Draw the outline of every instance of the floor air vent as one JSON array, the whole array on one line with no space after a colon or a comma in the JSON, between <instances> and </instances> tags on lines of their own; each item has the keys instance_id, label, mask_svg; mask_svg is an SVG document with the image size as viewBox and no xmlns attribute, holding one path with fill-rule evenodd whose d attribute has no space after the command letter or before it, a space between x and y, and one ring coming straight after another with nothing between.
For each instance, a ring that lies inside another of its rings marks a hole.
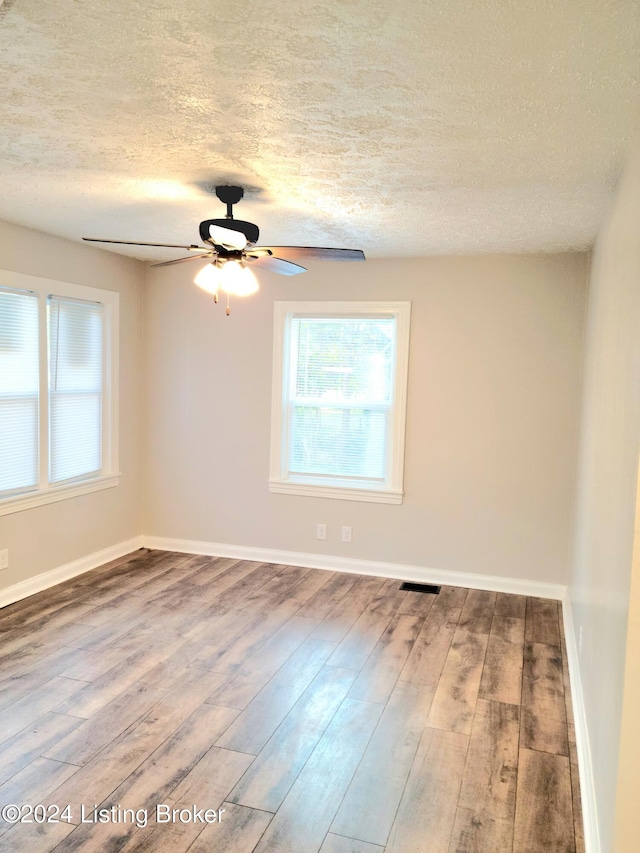
<instances>
[{"instance_id":1,"label":"floor air vent","mask_svg":"<svg viewBox=\"0 0 640 853\"><path fill-rule=\"evenodd\" d=\"M425 584L408 582L403 582L400 587L400 590L423 593L439 594L441 587L429 584Z\"/></svg>"}]
</instances>

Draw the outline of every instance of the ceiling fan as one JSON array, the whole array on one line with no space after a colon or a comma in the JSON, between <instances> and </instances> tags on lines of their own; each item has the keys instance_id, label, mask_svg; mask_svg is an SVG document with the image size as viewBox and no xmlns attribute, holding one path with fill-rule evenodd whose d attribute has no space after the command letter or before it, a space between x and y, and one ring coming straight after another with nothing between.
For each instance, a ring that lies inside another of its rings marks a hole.
<instances>
[{"instance_id":1,"label":"ceiling fan","mask_svg":"<svg viewBox=\"0 0 640 853\"><path fill-rule=\"evenodd\" d=\"M365 256L362 250L318 247L282 246L273 247L257 246L259 230L256 224L233 218L233 206L242 199L245 190L236 186L217 186L215 190L217 198L227 207L226 218L205 220L199 224L200 239L206 245L195 245L165 244L82 237L84 241L116 244L183 249L195 253L188 256L169 261L157 263L151 266L166 266L201 259L211 259L195 278L195 283L214 296L216 303L218 289L222 288L227 294L248 295L258 290L258 284L248 266L288 276L305 272L306 268L295 262L301 260L365 261ZM230 306L227 301L227 315Z\"/></svg>"}]
</instances>

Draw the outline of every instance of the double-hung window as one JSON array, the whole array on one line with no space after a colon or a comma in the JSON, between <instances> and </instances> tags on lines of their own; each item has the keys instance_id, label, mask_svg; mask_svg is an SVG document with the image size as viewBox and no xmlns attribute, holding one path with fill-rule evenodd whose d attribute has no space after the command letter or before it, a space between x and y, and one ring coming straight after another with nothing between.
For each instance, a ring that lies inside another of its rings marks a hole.
<instances>
[{"instance_id":1,"label":"double-hung window","mask_svg":"<svg viewBox=\"0 0 640 853\"><path fill-rule=\"evenodd\" d=\"M0 272L0 515L114 485L118 483L117 423L118 293L6 272Z\"/></svg>"},{"instance_id":2,"label":"double-hung window","mask_svg":"<svg viewBox=\"0 0 640 853\"><path fill-rule=\"evenodd\" d=\"M400 504L403 496L404 444L410 313L410 302L276 302L275 308L270 490L274 492Z\"/></svg>"}]
</instances>

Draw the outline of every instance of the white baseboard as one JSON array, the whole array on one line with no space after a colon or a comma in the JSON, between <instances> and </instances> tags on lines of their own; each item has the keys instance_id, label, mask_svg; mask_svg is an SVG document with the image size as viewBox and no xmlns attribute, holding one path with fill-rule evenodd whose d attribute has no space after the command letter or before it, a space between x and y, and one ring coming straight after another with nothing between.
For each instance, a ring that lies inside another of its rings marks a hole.
<instances>
[{"instance_id":1,"label":"white baseboard","mask_svg":"<svg viewBox=\"0 0 640 853\"><path fill-rule=\"evenodd\" d=\"M601 846L597 815L596 796L590 746L579 664L578 646L576 638L570 599L566 595L562 602L562 607L568 663L576 738L585 841L585 853L601 853Z\"/></svg>"},{"instance_id":2,"label":"white baseboard","mask_svg":"<svg viewBox=\"0 0 640 853\"><path fill-rule=\"evenodd\" d=\"M143 547L159 550L241 559L376 576L418 582L457 586L523 595L563 600L566 593L565 585L489 575L434 569L413 565L373 561L343 557L190 540L148 536L137 536L0 590L0 607L11 604Z\"/></svg>"},{"instance_id":3,"label":"white baseboard","mask_svg":"<svg viewBox=\"0 0 640 853\"><path fill-rule=\"evenodd\" d=\"M0 590L0 608L37 593L134 551L144 546L142 536L138 536L78 559L59 567L32 577Z\"/></svg>"},{"instance_id":4,"label":"white baseboard","mask_svg":"<svg viewBox=\"0 0 640 853\"><path fill-rule=\"evenodd\" d=\"M480 574L425 568L421 566L373 561L327 555L285 551L228 544L150 536L144 536L144 547L153 549L211 556L233 558L327 570L370 575L416 582L422 582L463 587L562 600L566 593L566 585Z\"/></svg>"}]
</instances>

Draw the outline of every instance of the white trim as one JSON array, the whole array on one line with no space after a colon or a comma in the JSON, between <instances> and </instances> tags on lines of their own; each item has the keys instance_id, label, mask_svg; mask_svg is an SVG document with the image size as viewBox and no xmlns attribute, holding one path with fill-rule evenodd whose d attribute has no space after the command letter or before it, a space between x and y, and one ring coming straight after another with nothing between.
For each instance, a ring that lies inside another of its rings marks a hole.
<instances>
[{"instance_id":1,"label":"white trim","mask_svg":"<svg viewBox=\"0 0 640 853\"><path fill-rule=\"evenodd\" d=\"M38 408L39 412L39 431L37 441L37 450L39 458L39 479L37 485L38 492L48 486L49 478L49 411L50 407L49 394L48 339L47 308L47 301L40 292L36 292L38 307L38 338L39 350L38 354L39 386ZM7 498L7 506L10 506L11 498ZM43 446L47 446L47 452L43 452Z\"/></svg>"},{"instance_id":2,"label":"white trim","mask_svg":"<svg viewBox=\"0 0 640 853\"><path fill-rule=\"evenodd\" d=\"M0 608L47 589L72 578L143 547L143 537L138 536L78 559L52 570L40 574L0 590Z\"/></svg>"},{"instance_id":3,"label":"white trim","mask_svg":"<svg viewBox=\"0 0 640 853\"><path fill-rule=\"evenodd\" d=\"M290 481L269 480L269 489L270 493L292 494L320 498L329 498L400 505L403 499L403 491L363 489L333 486L304 484Z\"/></svg>"},{"instance_id":4,"label":"white trim","mask_svg":"<svg viewBox=\"0 0 640 853\"><path fill-rule=\"evenodd\" d=\"M0 516L7 515L47 504L114 487L119 485L121 474L117 473L74 482L62 485L53 485L49 488L0 499Z\"/></svg>"},{"instance_id":5,"label":"white trim","mask_svg":"<svg viewBox=\"0 0 640 853\"><path fill-rule=\"evenodd\" d=\"M597 813L597 804L586 712L582 688L578 649L576 638L571 603L567 593L562 599L562 608L573 712L576 739L585 843L585 853L601 853L601 847Z\"/></svg>"},{"instance_id":6,"label":"white trim","mask_svg":"<svg viewBox=\"0 0 640 853\"><path fill-rule=\"evenodd\" d=\"M81 558L65 565L0 590L0 607L41 591L140 548L240 559L375 576L402 580L440 584L562 600L575 715L577 723L576 707L581 707L584 720L584 708L580 698L579 673L576 662L575 641L572 624L567 616L566 589L564 585L529 580L428 568L415 565L372 561L329 555L296 552L212 542L142 535ZM599 853L596 847L586 853Z\"/></svg>"},{"instance_id":7,"label":"white trim","mask_svg":"<svg viewBox=\"0 0 640 853\"><path fill-rule=\"evenodd\" d=\"M269 492L276 493L392 504L401 504L403 500L403 485L411 306L411 301L367 301L285 302L275 301L274 306L273 362L272 389ZM359 489L346 481L344 486L315 483L313 476L304 480L303 475L289 477L287 469L287 425L283 410L288 402L287 383L283 372L290 360L287 356L290 346L290 320L297 316L332 317L341 316L362 317L391 316L395 318L395 347L393 373L393 398L390 407L387 463L383 488L377 488L377 484L368 487L363 483Z\"/></svg>"},{"instance_id":8,"label":"white trim","mask_svg":"<svg viewBox=\"0 0 640 853\"><path fill-rule=\"evenodd\" d=\"M272 549L211 542L150 536L143 536L145 548L202 555L232 558L368 575L418 582L425 582L562 600L566 593L566 585L496 576L428 568L422 566L372 561L329 555L284 551Z\"/></svg>"}]
</instances>

